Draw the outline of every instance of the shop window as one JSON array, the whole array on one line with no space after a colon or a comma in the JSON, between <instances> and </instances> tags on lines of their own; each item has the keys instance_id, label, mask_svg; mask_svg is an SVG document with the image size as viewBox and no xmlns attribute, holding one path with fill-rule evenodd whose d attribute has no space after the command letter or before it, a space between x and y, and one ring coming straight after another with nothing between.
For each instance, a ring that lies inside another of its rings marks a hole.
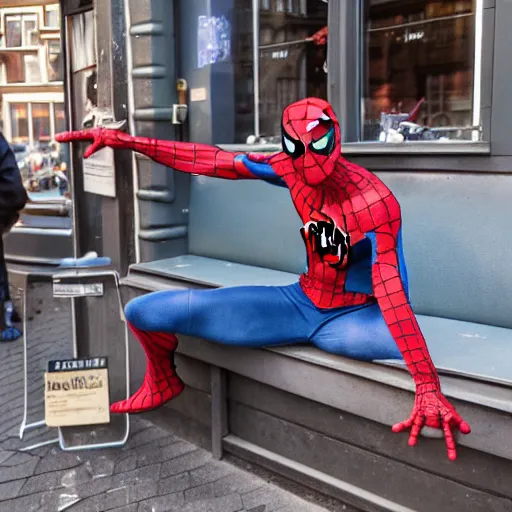
<instances>
[{"instance_id":1,"label":"shop window","mask_svg":"<svg viewBox=\"0 0 512 512\"><path fill-rule=\"evenodd\" d=\"M29 126L28 103L14 103L10 105L11 131L11 142L19 144L29 144Z\"/></svg>"},{"instance_id":2,"label":"shop window","mask_svg":"<svg viewBox=\"0 0 512 512\"><path fill-rule=\"evenodd\" d=\"M311 37L327 25L327 3L319 0L286 0L273 2L260 2L259 12L254 12L244 4L238 2L235 16L233 44L233 54L235 77L236 120L235 139L224 143L244 143L253 140L255 136L266 141L279 143L282 110L290 103L308 96L327 98L327 81L326 66L327 50L325 42L317 45ZM258 47L258 74L254 75L254 54L253 50L255 43ZM252 30L254 15L259 18L259 33L255 35Z\"/></svg>"},{"instance_id":3,"label":"shop window","mask_svg":"<svg viewBox=\"0 0 512 512\"><path fill-rule=\"evenodd\" d=\"M384 2L377 0L366 0L362 18L363 30L361 73L362 79L362 121L360 129L360 140L400 142L403 137L407 140L480 140L481 134L478 103L480 83L478 70L480 55L475 55L477 10L475 0L427 0L411 2ZM413 121L417 127L399 123ZM418 125L429 129L418 131Z\"/></svg>"},{"instance_id":4,"label":"shop window","mask_svg":"<svg viewBox=\"0 0 512 512\"><path fill-rule=\"evenodd\" d=\"M55 133L60 133L66 131L66 120L64 104L62 103L54 103L55 129Z\"/></svg>"},{"instance_id":5,"label":"shop window","mask_svg":"<svg viewBox=\"0 0 512 512\"><path fill-rule=\"evenodd\" d=\"M46 145L51 141L50 106L48 103L32 103L32 110L33 136L34 141L40 145Z\"/></svg>"}]
</instances>

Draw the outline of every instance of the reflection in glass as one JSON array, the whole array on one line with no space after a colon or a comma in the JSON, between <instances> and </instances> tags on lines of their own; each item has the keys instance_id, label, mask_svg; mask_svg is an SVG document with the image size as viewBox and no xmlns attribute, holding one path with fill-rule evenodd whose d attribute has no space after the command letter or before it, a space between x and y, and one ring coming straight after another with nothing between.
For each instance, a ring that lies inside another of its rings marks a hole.
<instances>
[{"instance_id":1,"label":"reflection in glass","mask_svg":"<svg viewBox=\"0 0 512 512\"><path fill-rule=\"evenodd\" d=\"M29 54L24 56L25 74L25 78L24 82L29 83L42 83L41 70L39 56L33 54Z\"/></svg>"},{"instance_id":2,"label":"reflection in glass","mask_svg":"<svg viewBox=\"0 0 512 512\"><path fill-rule=\"evenodd\" d=\"M6 35L6 47L11 48L37 45L37 19L35 14L28 14L26 15L11 15L5 17Z\"/></svg>"},{"instance_id":3,"label":"reflection in glass","mask_svg":"<svg viewBox=\"0 0 512 512\"><path fill-rule=\"evenodd\" d=\"M47 44L48 56L48 78L50 82L61 81L63 80L63 66L60 40L49 40Z\"/></svg>"},{"instance_id":4,"label":"reflection in glass","mask_svg":"<svg viewBox=\"0 0 512 512\"><path fill-rule=\"evenodd\" d=\"M277 137L280 133L281 115L284 108L290 103L309 96L327 99L327 76L324 66L327 56L326 44L316 44L309 39L327 25L327 4L318 0L309 0L300 2L291 0L276 3L276 10L284 12L260 11L260 74L260 117L261 135L265 137Z\"/></svg>"},{"instance_id":5,"label":"reflection in glass","mask_svg":"<svg viewBox=\"0 0 512 512\"><path fill-rule=\"evenodd\" d=\"M94 29L94 20L93 11L89 11L79 15L73 16L72 21L72 71L74 72L94 66L96 61L96 51Z\"/></svg>"},{"instance_id":6,"label":"reflection in glass","mask_svg":"<svg viewBox=\"0 0 512 512\"><path fill-rule=\"evenodd\" d=\"M383 126L397 128L400 121L408 120L432 129L427 132L428 139L472 139L472 129L473 76L475 39L475 9L474 0L425 0L413 2L384 2L376 0L367 0L365 4L362 72L363 76L363 91L364 125L362 131L362 140L382 140Z\"/></svg>"},{"instance_id":7,"label":"reflection in glass","mask_svg":"<svg viewBox=\"0 0 512 512\"><path fill-rule=\"evenodd\" d=\"M22 47L22 24L20 16L12 17L14 16L5 16L6 34L6 47Z\"/></svg>"},{"instance_id":8,"label":"reflection in glass","mask_svg":"<svg viewBox=\"0 0 512 512\"><path fill-rule=\"evenodd\" d=\"M33 1L33 7L21 6L16 11L16 2L10 2L8 15L0 7L0 14L3 18L3 44L0 50L0 73L1 85L5 86L2 97L2 121L4 132L12 147L26 188L32 201L54 202L56 216L62 215L62 207L70 193L64 152L65 146L55 143L55 133L66 130L66 118L63 100L63 67L60 37L60 8L57 2L52 5L38 6L41 2ZM25 212L22 216L22 224L34 227L55 227L55 218ZM46 203L45 212L54 212ZM40 19L39 11L44 13L44 18Z\"/></svg>"},{"instance_id":9,"label":"reflection in glass","mask_svg":"<svg viewBox=\"0 0 512 512\"><path fill-rule=\"evenodd\" d=\"M65 109L63 103L54 103L55 126L55 133L60 133L66 131L66 126Z\"/></svg>"},{"instance_id":10,"label":"reflection in glass","mask_svg":"<svg viewBox=\"0 0 512 512\"><path fill-rule=\"evenodd\" d=\"M34 142L37 143L46 145L50 142L51 136L50 113L50 105L47 103L32 103L32 114L33 132Z\"/></svg>"},{"instance_id":11,"label":"reflection in glass","mask_svg":"<svg viewBox=\"0 0 512 512\"><path fill-rule=\"evenodd\" d=\"M251 0L235 0L234 20L232 26L232 44L234 72L235 94L235 140L226 140L226 143L245 143L247 137L254 134L254 94L253 57L252 4Z\"/></svg>"},{"instance_id":12,"label":"reflection in glass","mask_svg":"<svg viewBox=\"0 0 512 512\"><path fill-rule=\"evenodd\" d=\"M28 104L24 103L12 103L10 106L11 128L12 143L28 143L29 141L28 109Z\"/></svg>"},{"instance_id":13,"label":"reflection in glass","mask_svg":"<svg viewBox=\"0 0 512 512\"><path fill-rule=\"evenodd\" d=\"M2 76L2 84L35 83L41 83L41 74L40 63L37 52L33 51L22 52L4 51L0 50L0 64L3 64L5 71Z\"/></svg>"},{"instance_id":14,"label":"reflection in glass","mask_svg":"<svg viewBox=\"0 0 512 512\"><path fill-rule=\"evenodd\" d=\"M44 26L51 28L59 28L60 24L60 11L57 5L55 8L52 6L46 6L45 9Z\"/></svg>"},{"instance_id":15,"label":"reflection in glass","mask_svg":"<svg viewBox=\"0 0 512 512\"><path fill-rule=\"evenodd\" d=\"M25 18L23 22L24 24L24 28L23 32L25 36L23 45L27 46L34 46L38 44L38 36L36 28L36 19L29 19Z\"/></svg>"}]
</instances>

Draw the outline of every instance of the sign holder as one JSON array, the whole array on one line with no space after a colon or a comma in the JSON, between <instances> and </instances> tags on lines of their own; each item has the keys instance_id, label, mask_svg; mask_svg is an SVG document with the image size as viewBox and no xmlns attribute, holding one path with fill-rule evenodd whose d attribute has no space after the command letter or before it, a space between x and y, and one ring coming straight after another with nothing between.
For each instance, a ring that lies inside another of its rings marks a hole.
<instances>
[{"instance_id":1,"label":"sign holder","mask_svg":"<svg viewBox=\"0 0 512 512\"><path fill-rule=\"evenodd\" d=\"M129 337L127 323L124 315L123 304L120 291L119 274L114 270L91 270L91 267L84 267L73 270L63 270L53 275L53 289L54 297L70 298L74 322L75 318L76 299L86 297L98 297L103 294L103 283L89 282L91 278L113 278L120 312L120 318L124 326L124 347L126 398L130 397L129 344ZM93 449L120 447L124 445L128 439L130 431L130 424L129 415L125 414L120 434L117 438L104 441L91 442L87 441L70 444L66 434L72 433L73 427L58 427L58 439L60 447L63 451L75 451ZM79 429L78 438L97 439L94 432L99 425L91 425L87 427L76 427ZM76 360L78 354L78 349L76 337L76 329L74 329L73 350L73 356Z\"/></svg>"}]
</instances>

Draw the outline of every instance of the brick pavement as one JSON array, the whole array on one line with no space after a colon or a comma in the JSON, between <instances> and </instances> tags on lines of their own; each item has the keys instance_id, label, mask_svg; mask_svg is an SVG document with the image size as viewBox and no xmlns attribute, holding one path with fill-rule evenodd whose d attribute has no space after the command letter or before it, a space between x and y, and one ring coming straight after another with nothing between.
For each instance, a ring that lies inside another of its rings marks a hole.
<instances>
[{"instance_id":1,"label":"brick pavement","mask_svg":"<svg viewBox=\"0 0 512 512\"><path fill-rule=\"evenodd\" d=\"M29 431L20 442L19 428L22 417L23 403L22 342L18 342L0 345L0 478L0 512L58 512L63 511L82 512L96 512L109 510L120 512L325 512L325 508L307 502L267 481L226 462L213 460L211 454L153 425L141 416L132 417L131 436L126 446L120 449L73 452L63 452L54 444L27 451L21 450L40 441L56 438L56 432L45 428ZM52 306L50 300L34 313L39 324L43 315L54 322L38 331L46 340L50 331L55 323L56 317L48 311ZM30 387L37 397L40 374L35 370L31 375ZM42 340L38 361L48 358L48 353Z\"/></svg>"}]
</instances>

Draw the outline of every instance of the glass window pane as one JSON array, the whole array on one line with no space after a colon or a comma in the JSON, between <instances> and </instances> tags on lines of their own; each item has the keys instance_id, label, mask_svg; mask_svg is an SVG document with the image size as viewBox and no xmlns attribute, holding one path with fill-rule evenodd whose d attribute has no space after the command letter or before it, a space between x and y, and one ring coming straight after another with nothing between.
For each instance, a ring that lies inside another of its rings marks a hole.
<instances>
[{"instance_id":1,"label":"glass window pane","mask_svg":"<svg viewBox=\"0 0 512 512\"><path fill-rule=\"evenodd\" d=\"M90 11L79 15L73 16L72 21L72 71L76 72L92 66L96 63L96 53L94 27L94 19L93 12Z\"/></svg>"},{"instance_id":2,"label":"glass window pane","mask_svg":"<svg viewBox=\"0 0 512 512\"><path fill-rule=\"evenodd\" d=\"M410 121L429 129L424 131L413 126L402 125L400 131L406 140L472 139L472 121L475 14L474 0L426 0L411 2L384 2L377 0L365 0L362 74L364 121L362 132L362 140L387 140L400 140L400 135L388 130L399 128L399 122Z\"/></svg>"},{"instance_id":3,"label":"glass window pane","mask_svg":"<svg viewBox=\"0 0 512 512\"><path fill-rule=\"evenodd\" d=\"M18 143L20 144L29 142L28 111L28 103L11 103L10 107L11 127L12 143Z\"/></svg>"},{"instance_id":4,"label":"glass window pane","mask_svg":"<svg viewBox=\"0 0 512 512\"><path fill-rule=\"evenodd\" d=\"M267 137L278 143L280 139L281 114L284 108L292 102L311 96L327 99L327 77L325 64L327 56L327 48L324 40L317 44L309 39L327 26L327 4L318 0L307 0L302 7L298 2L290 2L286 1L289 11L278 14L274 12L260 12L260 128L262 137ZM281 4L277 3L275 8L281 10Z\"/></svg>"},{"instance_id":5,"label":"glass window pane","mask_svg":"<svg viewBox=\"0 0 512 512\"><path fill-rule=\"evenodd\" d=\"M25 83L41 83L42 79L41 75L40 62L38 55L24 55L25 71Z\"/></svg>"},{"instance_id":6,"label":"glass window pane","mask_svg":"<svg viewBox=\"0 0 512 512\"><path fill-rule=\"evenodd\" d=\"M39 144L45 145L50 142L51 137L50 120L50 107L48 103L32 103L32 114L33 130L34 142L36 145L39 141Z\"/></svg>"},{"instance_id":7,"label":"glass window pane","mask_svg":"<svg viewBox=\"0 0 512 512\"><path fill-rule=\"evenodd\" d=\"M38 35L36 31L36 20L31 18L24 18L23 23L24 21L24 37L23 46L33 46L38 44Z\"/></svg>"},{"instance_id":8,"label":"glass window pane","mask_svg":"<svg viewBox=\"0 0 512 512\"><path fill-rule=\"evenodd\" d=\"M45 21L44 23L46 27L59 28L60 24L60 13L59 9L51 8L53 9L51 9L47 7L45 9Z\"/></svg>"},{"instance_id":9,"label":"glass window pane","mask_svg":"<svg viewBox=\"0 0 512 512\"><path fill-rule=\"evenodd\" d=\"M50 40L47 47L48 53L48 77L50 82L61 81L63 80L63 66L61 48L61 44L59 40Z\"/></svg>"},{"instance_id":10,"label":"glass window pane","mask_svg":"<svg viewBox=\"0 0 512 512\"><path fill-rule=\"evenodd\" d=\"M234 105L234 138L225 141L225 143L245 143L248 137L254 134L254 90L253 59L252 2L248 0L236 0L235 4L234 19L232 27L232 55L234 75L235 100Z\"/></svg>"},{"instance_id":11,"label":"glass window pane","mask_svg":"<svg viewBox=\"0 0 512 512\"><path fill-rule=\"evenodd\" d=\"M63 102L54 104L55 120L55 133L60 133L66 131L66 127L65 110Z\"/></svg>"},{"instance_id":12,"label":"glass window pane","mask_svg":"<svg viewBox=\"0 0 512 512\"><path fill-rule=\"evenodd\" d=\"M21 17L18 16L14 17L10 16L6 16L5 20L6 30L6 47L22 47L22 24Z\"/></svg>"}]
</instances>

